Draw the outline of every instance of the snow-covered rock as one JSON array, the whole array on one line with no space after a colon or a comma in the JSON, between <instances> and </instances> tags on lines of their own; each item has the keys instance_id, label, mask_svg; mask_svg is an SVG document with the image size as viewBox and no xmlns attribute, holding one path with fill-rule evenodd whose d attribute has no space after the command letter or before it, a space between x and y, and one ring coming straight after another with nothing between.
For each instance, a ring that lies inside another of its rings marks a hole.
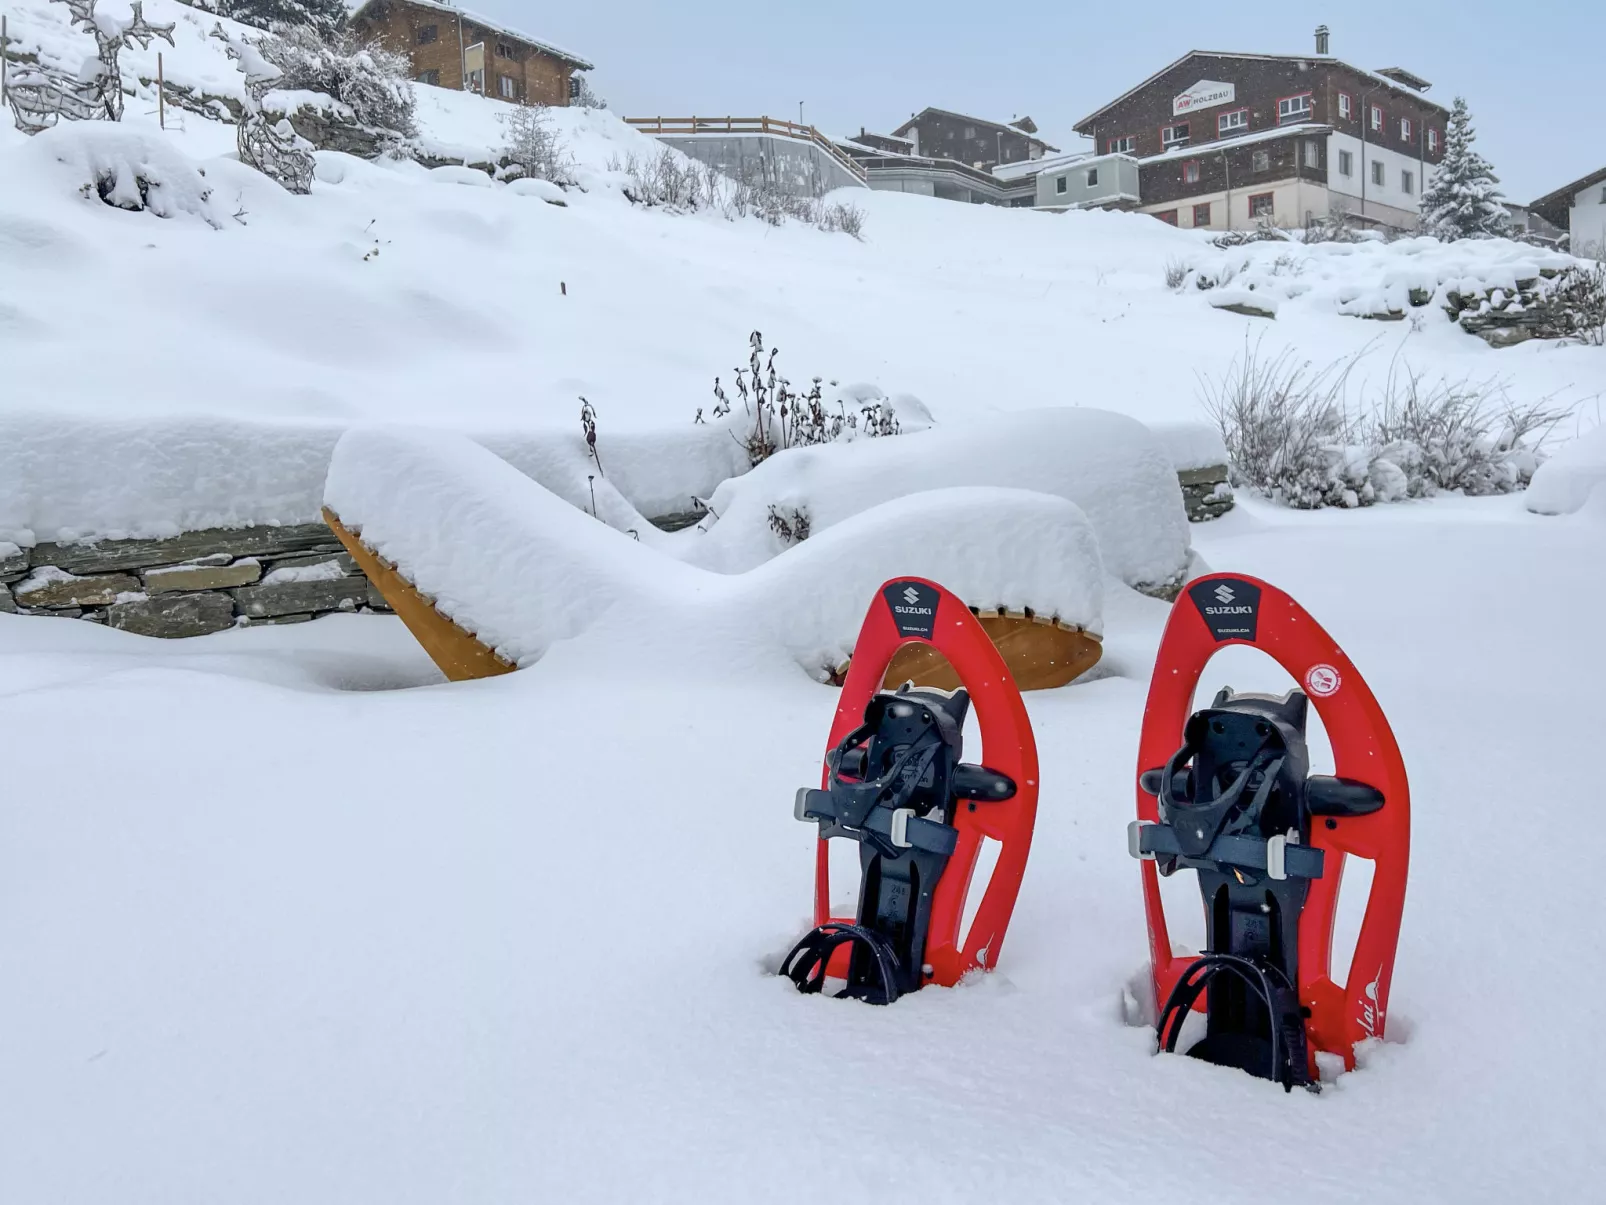
<instances>
[{"instance_id":1,"label":"snow-covered rock","mask_svg":"<svg viewBox=\"0 0 1606 1205\"><path fill-rule=\"evenodd\" d=\"M1593 493L1606 496L1606 425L1601 425L1563 446L1539 466L1524 497L1525 508L1533 513L1551 515L1574 513L1584 508Z\"/></svg>"}]
</instances>

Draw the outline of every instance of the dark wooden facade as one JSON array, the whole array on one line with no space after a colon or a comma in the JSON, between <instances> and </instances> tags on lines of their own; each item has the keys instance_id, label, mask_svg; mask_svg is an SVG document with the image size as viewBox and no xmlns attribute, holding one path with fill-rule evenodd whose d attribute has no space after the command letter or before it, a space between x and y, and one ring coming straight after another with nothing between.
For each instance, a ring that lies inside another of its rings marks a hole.
<instances>
[{"instance_id":1,"label":"dark wooden facade","mask_svg":"<svg viewBox=\"0 0 1606 1205\"><path fill-rule=\"evenodd\" d=\"M914 140L916 154L923 157L954 160L984 170L1000 163L1024 162L1058 150L1035 136L1037 128L1028 116L1008 125L934 108L926 108L892 132L895 137Z\"/></svg>"},{"instance_id":2,"label":"dark wooden facade","mask_svg":"<svg viewBox=\"0 0 1606 1205\"><path fill-rule=\"evenodd\" d=\"M481 91L487 96L512 102L564 106L569 105L574 73L592 68L589 62L468 13L444 5L415 3L411 0L371 0L352 15L351 28L363 41L374 41L409 58L415 80L440 87ZM465 79L463 50L476 44L484 44L483 80Z\"/></svg>"}]
</instances>

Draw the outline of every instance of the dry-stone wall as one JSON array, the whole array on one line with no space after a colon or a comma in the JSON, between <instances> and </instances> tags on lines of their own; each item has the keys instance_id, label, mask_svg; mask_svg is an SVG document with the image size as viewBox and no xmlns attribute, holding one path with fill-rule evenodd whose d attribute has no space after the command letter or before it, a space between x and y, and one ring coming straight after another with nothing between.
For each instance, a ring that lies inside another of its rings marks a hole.
<instances>
[{"instance_id":1,"label":"dry-stone wall","mask_svg":"<svg viewBox=\"0 0 1606 1205\"><path fill-rule=\"evenodd\" d=\"M86 619L138 634L162 637L200 636L240 625L295 623L328 613L390 610L326 526L318 524L195 531L169 539L109 540L86 544L45 543L0 557L0 611Z\"/></svg>"}]
</instances>

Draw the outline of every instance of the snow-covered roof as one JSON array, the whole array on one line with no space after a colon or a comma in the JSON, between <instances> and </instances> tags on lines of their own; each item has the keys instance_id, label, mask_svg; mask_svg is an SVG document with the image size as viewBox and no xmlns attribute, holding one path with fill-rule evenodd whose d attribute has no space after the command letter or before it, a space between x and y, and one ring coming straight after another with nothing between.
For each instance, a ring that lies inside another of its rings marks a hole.
<instances>
[{"instance_id":1,"label":"snow-covered roof","mask_svg":"<svg viewBox=\"0 0 1606 1205\"><path fill-rule=\"evenodd\" d=\"M1221 138L1175 148L1156 155L1140 158L1139 164L1149 164L1178 159L1196 158L1206 154L1212 154L1242 145L1274 141L1286 137L1331 132L1332 126L1320 123L1298 123L1231 138Z\"/></svg>"},{"instance_id":2,"label":"snow-covered roof","mask_svg":"<svg viewBox=\"0 0 1606 1205\"><path fill-rule=\"evenodd\" d=\"M912 117L893 131L893 136L902 137L904 132L917 125L920 117L930 114L941 114L1004 132L1020 135L1040 144L1048 151L1056 151L1060 149L1049 144L1034 132L1029 132L1016 125L979 118L954 111L928 106L917 115Z\"/></svg>"},{"instance_id":3,"label":"snow-covered roof","mask_svg":"<svg viewBox=\"0 0 1606 1205\"><path fill-rule=\"evenodd\" d=\"M1091 157L1095 154L1091 149L1087 149L1033 160L998 164L991 169L991 174L1004 181L1014 181L1038 174L1045 171L1051 171Z\"/></svg>"},{"instance_id":4,"label":"snow-covered roof","mask_svg":"<svg viewBox=\"0 0 1606 1205\"><path fill-rule=\"evenodd\" d=\"M483 26L493 32L534 47L541 51L570 63L581 70L592 70L594 65L581 57L548 41L510 27L500 20L438 0L395 0L396 3L447 13L460 17L464 21ZM352 15L353 20L376 3L384 3L388 0L367 0Z\"/></svg>"},{"instance_id":5,"label":"snow-covered roof","mask_svg":"<svg viewBox=\"0 0 1606 1205\"><path fill-rule=\"evenodd\" d=\"M1598 183L1606 180L1606 166L1577 179L1533 201L1527 208L1535 210L1545 207L1551 207L1560 201L1566 204L1562 207L1570 206L1573 195Z\"/></svg>"},{"instance_id":6,"label":"snow-covered roof","mask_svg":"<svg viewBox=\"0 0 1606 1205\"><path fill-rule=\"evenodd\" d=\"M1258 61L1304 61L1342 67L1374 80L1380 85L1418 100L1425 105L1448 112L1445 107L1425 99L1419 91L1377 72L1357 67L1334 57L1310 54L1272 54L1195 50L1188 52L1082 119L1072 127L1079 133L1084 133L1086 126L1107 111L1145 88L1175 68L1193 58L1244 59ZM1404 69L1391 68L1397 72Z\"/></svg>"}]
</instances>

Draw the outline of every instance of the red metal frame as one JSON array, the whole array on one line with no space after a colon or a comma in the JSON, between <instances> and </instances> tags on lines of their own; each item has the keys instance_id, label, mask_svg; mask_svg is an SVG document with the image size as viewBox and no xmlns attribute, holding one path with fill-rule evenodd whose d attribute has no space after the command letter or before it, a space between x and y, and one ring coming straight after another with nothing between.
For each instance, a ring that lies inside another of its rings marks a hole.
<instances>
[{"instance_id":1,"label":"red metal frame","mask_svg":"<svg viewBox=\"0 0 1606 1205\"><path fill-rule=\"evenodd\" d=\"M1367 783L1384 793L1385 807L1368 816L1323 820L1312 825L1312 844L1326 853L1326 874L1313 882L1299 926L1298 995L1311 1014L1306 1023L1313 1066L1316 1050L1338 1054L1353 1069L1355 1043L1383 1036L1408 872L1410 821L1409 788L1402 757L1383 711L1357 669L1324 629L1286 593L1254 577L1217 573L1194 582L1246 582L1261 589L1256 638L1216 640L1187 590L1174 606L1159 649L1146 706L1137 772L1163 766L1180 745L1198 681L1210 657L1229 644L1251 644L1277 660L1309 694L1331 741L1337 776ZM1331 945L1344 861L1351 854L1374 862L1373 882L1346 983L1331 979ZM1154 862L1144 861L1141 870L1149 935L1152 981L1157 1000L1164 1001L1194 956L1173 954ZM1158 822L1158 800L1136 786L1138 819Z\"/></svg>"},{"instance_id":2,"label":"red metal frame","mask_svg":"<svg viewBox=\"0 0 1606 1205\"><path fill-rule=\"evenodd\" d=\"M1301 121L1308 120L1314 111L1314 95L1312 90L1307 90L1297 93L1277 98L1277 125L1284 124L1281 108L1283 101L1297 99L1303 97L1310 100L1311 104L1307 106L1305 114L1297 119ZM1291 121L1287 124L1296 124Z\"/></svg>"},{"instance_id":3,"label":"red metal frame","mask_svg":"<svg viewBox=\"0 0 1606 1205\"><path fill-rule=\"evenodd\" d=\"M1275 217L1275 193L1274 191L1248 195L1248 213L1251 220L1261 215L1255 214L1255 203L1260 200L1270 200L1273 204L1269 215Z\"/></svg>"},{"instance_id":4,"label":"red metal frame","mask_svg":"<svg viewBox=\"0 0 1606 1205\"><path fill-rule=\"evenodd\" d=\"M1106 139L1106 154L1122 153L1127 154L1137 154L1137 135L1122 135ZM1115 143L1127 140L1132 140L1132 146L1130 150L1117 152L1114 148Z\"/></svg>"},{"instance_id":5,"label":"red metal frame","mask_svg":"<svg viewBox=\"0 0 1606 1205\"><path fill-rule=\"evenodd\" d=\"M1201 228L1199 220L1200 210L1204 211L1205 221L1202 228L1209 228L1212 218L1212 204L1208 202L1193 204L1193 219L1194 228Z\"/></svg>"},{"instance_id":6,"label":"red metal frame","mask_svg":"<svg viewBox=\"0 0 1606 1205\"><path fill-rule=\"evenodd\" d=\"M1224 134L1242 129L1246 130L1251 128L1250 110L1246 105L1232 110L1225 110L1217 115L1218 130L1217 137L1219 138ZM1246 121L1240 126L1224 127L1222 123L1224 118L1243 112Z\"/></svg>"},{"instance_id":7,"label":"red metal frame","mask_svg":"<svg viewBox=\"0 0 1606 1205\"><path fill-rule=\"evenodd\" d=\"M830 751L863 721L866 705L880 688L896 650L913 641L933 646L947 658L970 694L982 735L982 760L988 767L1008 775L1018 787L1012 799L960 808L954 820L959 840L934 893L926 954L927 982L951 987L968 971L995 967L1027 863L1039 791L1038 755L1025 705L1005 662L979 622L963 602L936 583L921 578L897 578L878 588L860 631L827 744ZM886 596L887 586L915 582L936 590L939 598L931 639L901 636ZM962 948L959 943L959 929L983 837L997 839L1003 846ZM832 918L828 842L820 839L816 855L814 924L854 918ZM845 976L849 949L839 950L829 973ZM829 786L828 766L822 773L822 786Z\"/></svg>"}]
</instances>

